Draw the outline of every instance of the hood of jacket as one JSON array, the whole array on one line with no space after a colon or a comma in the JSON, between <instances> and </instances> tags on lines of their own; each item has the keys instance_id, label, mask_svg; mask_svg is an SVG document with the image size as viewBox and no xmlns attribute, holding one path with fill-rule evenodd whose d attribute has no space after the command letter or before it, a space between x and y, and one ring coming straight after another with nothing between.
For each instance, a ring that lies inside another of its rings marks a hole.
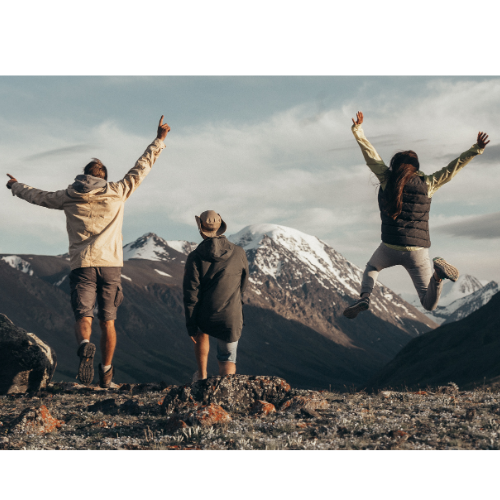
<instances>
[{"instance_id":1,"label":"hood of jacket","mask_svg":"<svg viewBox=\"0 0 500 500\"><path fill-rule=\"evenodd\" d=\"M234 245L227 240L225 236L218 236L220 237L209 238L200 243L196 249L197 252L203 260L221 262L219 261L224 261L230 258L234 251Z\"/></svg>"},{"instance_id":2,"label":"hood of jacket","mask_svg":"<svg viewBox=\"0 0 500 500\"><path fill-rule=\"evenodd\" d=\"M88 193L92 191L97 189L106 187L107 181L101 178L89 175L78 175L75 179L74 183L68 187L73 189L79 193Z\"/></svg>"}]
</instances>

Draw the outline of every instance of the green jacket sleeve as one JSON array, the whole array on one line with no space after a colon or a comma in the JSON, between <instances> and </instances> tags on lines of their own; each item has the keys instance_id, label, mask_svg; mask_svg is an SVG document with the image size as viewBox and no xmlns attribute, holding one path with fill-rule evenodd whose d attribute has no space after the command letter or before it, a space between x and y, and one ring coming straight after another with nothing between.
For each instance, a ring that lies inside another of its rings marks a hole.
<instances>
[{"instance_id":1,"label":"green jacket sleeve","mask_svg":"<svg viewBox=\"0 0 500 500\"><path fill-rule=\"evenodd\" d=\"M187 258L184 271L183 288L183 297L187 331L190 336L196 335L198 328L196 314L197 316L197 307L199 303L200 283L200 273L195 256L191 253Z\"/></svg>"},{"instance_id":2,"label":"green jacket sleeve","mask_svg":"<svg viewBox=\"0 0 500 500\"><path fill-rule=\"evenodd\" d=\"M445 184L451 181L454 176L463 168L476 156L484 152L484 148L480 149L476 143L471 148L463 153L457 158L456 158L440 170L428 176L422 173L422 175L428 187L428 196L430 197L441 187Z\"/></svg>"},{"instance_id":3,"label":"green jacket sleeve","mask_svg":"<svg viewBox=\"0 0 500 500\"><path fill-rule=\"evenodd\" d=\"M364 132L360 125L353 124L351 129L355 138L359 145L366 163L367 165L376 176L381 184L382 189L384 189L388 179L387 172L388 168L373 146L367 139L364 134Z\"/></svg>"}]
</instances>

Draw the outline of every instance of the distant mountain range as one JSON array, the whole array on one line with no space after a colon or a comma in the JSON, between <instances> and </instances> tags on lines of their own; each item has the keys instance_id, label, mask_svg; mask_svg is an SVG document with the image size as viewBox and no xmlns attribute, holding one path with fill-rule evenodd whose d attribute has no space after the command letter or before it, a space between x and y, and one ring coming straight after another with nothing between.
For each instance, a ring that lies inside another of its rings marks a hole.
<instances>
[{"instance_id":1,"label":"distant mountain range","mask_svg":"<svg viewBox=\"0 0 500 500\"><path fill-rule=\"evenodd\" d=\"M238 373L279 375L298 387L335 388L363 384L395 356L397 352L413 338L436 327L436 323L410 305L385 286L377 284L372 297L371 309L354 320L348 320L342 314L344 308L358 297L362 271L328 245L317 238L284 226L265 224L249 226L227 238L246 249L251 273L249 286L244 298L245 325L238 352ZM158 380L179 384L189 381L195 369L193 346L185 330L182 299L182 280L186 256L198 244L185 241L167 241L150 232L124 246L124 264L122 275L125 299L119 310L117 323L118 343L115 360L118 381L143 382ZM74 323L69 299L68 256L2 255L0 261L0 310L19 326L38 335L56 349L59 364L55 379L74 380L78 361L73 331ZM211 354L209 372L216 373L215 353ZM98 328L95 324L93 341L100 342Z\"/></svg>"},{"instance_id":2,"label":"distant mountain range","mask_svg":"<svg viewBox=\"0 0 500 500\"><path fill-rule=\"evenodd\" d=\"M433 311L425 311L416 296L403 295L405 298L420 311L438 324L445 324L453 322L463 318L469 315L487 303L499 290L499 285L496 281L483 282L468 274L465 274L460 276L457 282L445 281L438 307Z\"/></svg>"},{"instance_id":3,"label":"distant mountain range","mask_svg":"<svg viewBox=\"0 0 500 500\"><path fill-rule=\"evenodd\" d=\"M446 324L411 341L379 372L369 384L372 389L397 389L406 388L413 390L429 386L434 387L452 382L456 383L462 389L469 389L485 384L500 387L500 293L497 292L486 304L462 319Z\"/></svg>"}]
</instances>

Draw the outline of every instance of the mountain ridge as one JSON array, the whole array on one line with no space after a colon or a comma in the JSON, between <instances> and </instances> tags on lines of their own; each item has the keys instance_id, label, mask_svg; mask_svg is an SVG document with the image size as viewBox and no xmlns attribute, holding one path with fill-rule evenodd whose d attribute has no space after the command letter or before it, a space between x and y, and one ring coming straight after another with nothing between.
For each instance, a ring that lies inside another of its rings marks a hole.
<instances>
[{"instance_id":1,"label":"mountain ridge","mask_svg":"<svg viewBox=\"0 0 500 500\"><path fill-rule=\"evenodd\" d=\"M228 239L243 239L247 232L247 254L251 270L250 283L244 297L245 324L238 354L238 373L264 373L285 377L296 385L323 388L362 384L396 354L412 338L436 326L386 287L378 283L374 295L375 307L353 322L342 316L343 309L358 296L361 271L331 247L315 237L284 226L268 225L264 235L257 225L248 227ZM191 379L195 366L192 344L185 330L182 295L182 283L186 254L197 244L164 240L153 233L146 233L124 247L127 251L122 272L125 300L120 308L117 321L118 345L115 357L117 380L132 382L158 380L179 384ZM22 327L34 332L56 349L59 361L58 374L65 380L73 380L77 361L67 275L70 267L66 255L56 256L18 255L34 270L31 276L0 260L0 279L7 279L9 285L0 289L0 310ZM98 344L100 334L95 320L92 340ZM213 373L217 369L213 354L208 369ZM50 307L43 308L44 300L50 300ZM34 301L33 294L41 299Z\"/></svg>"}]
</instances>

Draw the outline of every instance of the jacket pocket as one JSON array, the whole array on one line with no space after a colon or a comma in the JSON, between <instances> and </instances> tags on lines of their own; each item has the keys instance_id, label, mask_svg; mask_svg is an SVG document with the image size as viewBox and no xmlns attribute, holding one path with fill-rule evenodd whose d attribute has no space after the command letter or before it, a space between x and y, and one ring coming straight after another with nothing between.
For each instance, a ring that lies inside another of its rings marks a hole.
<instances>
[{"instance_id":1,"label":"jacket pocket","mask_svg":"<svg viewBox=\"0 0 500 500\"><path fill-rule=\"evenodd\" d=\"M123 301L124 298L123 289L122 285L118 285L114 303L115 307L119 307Z\"/></svg>"}]
</instances>

